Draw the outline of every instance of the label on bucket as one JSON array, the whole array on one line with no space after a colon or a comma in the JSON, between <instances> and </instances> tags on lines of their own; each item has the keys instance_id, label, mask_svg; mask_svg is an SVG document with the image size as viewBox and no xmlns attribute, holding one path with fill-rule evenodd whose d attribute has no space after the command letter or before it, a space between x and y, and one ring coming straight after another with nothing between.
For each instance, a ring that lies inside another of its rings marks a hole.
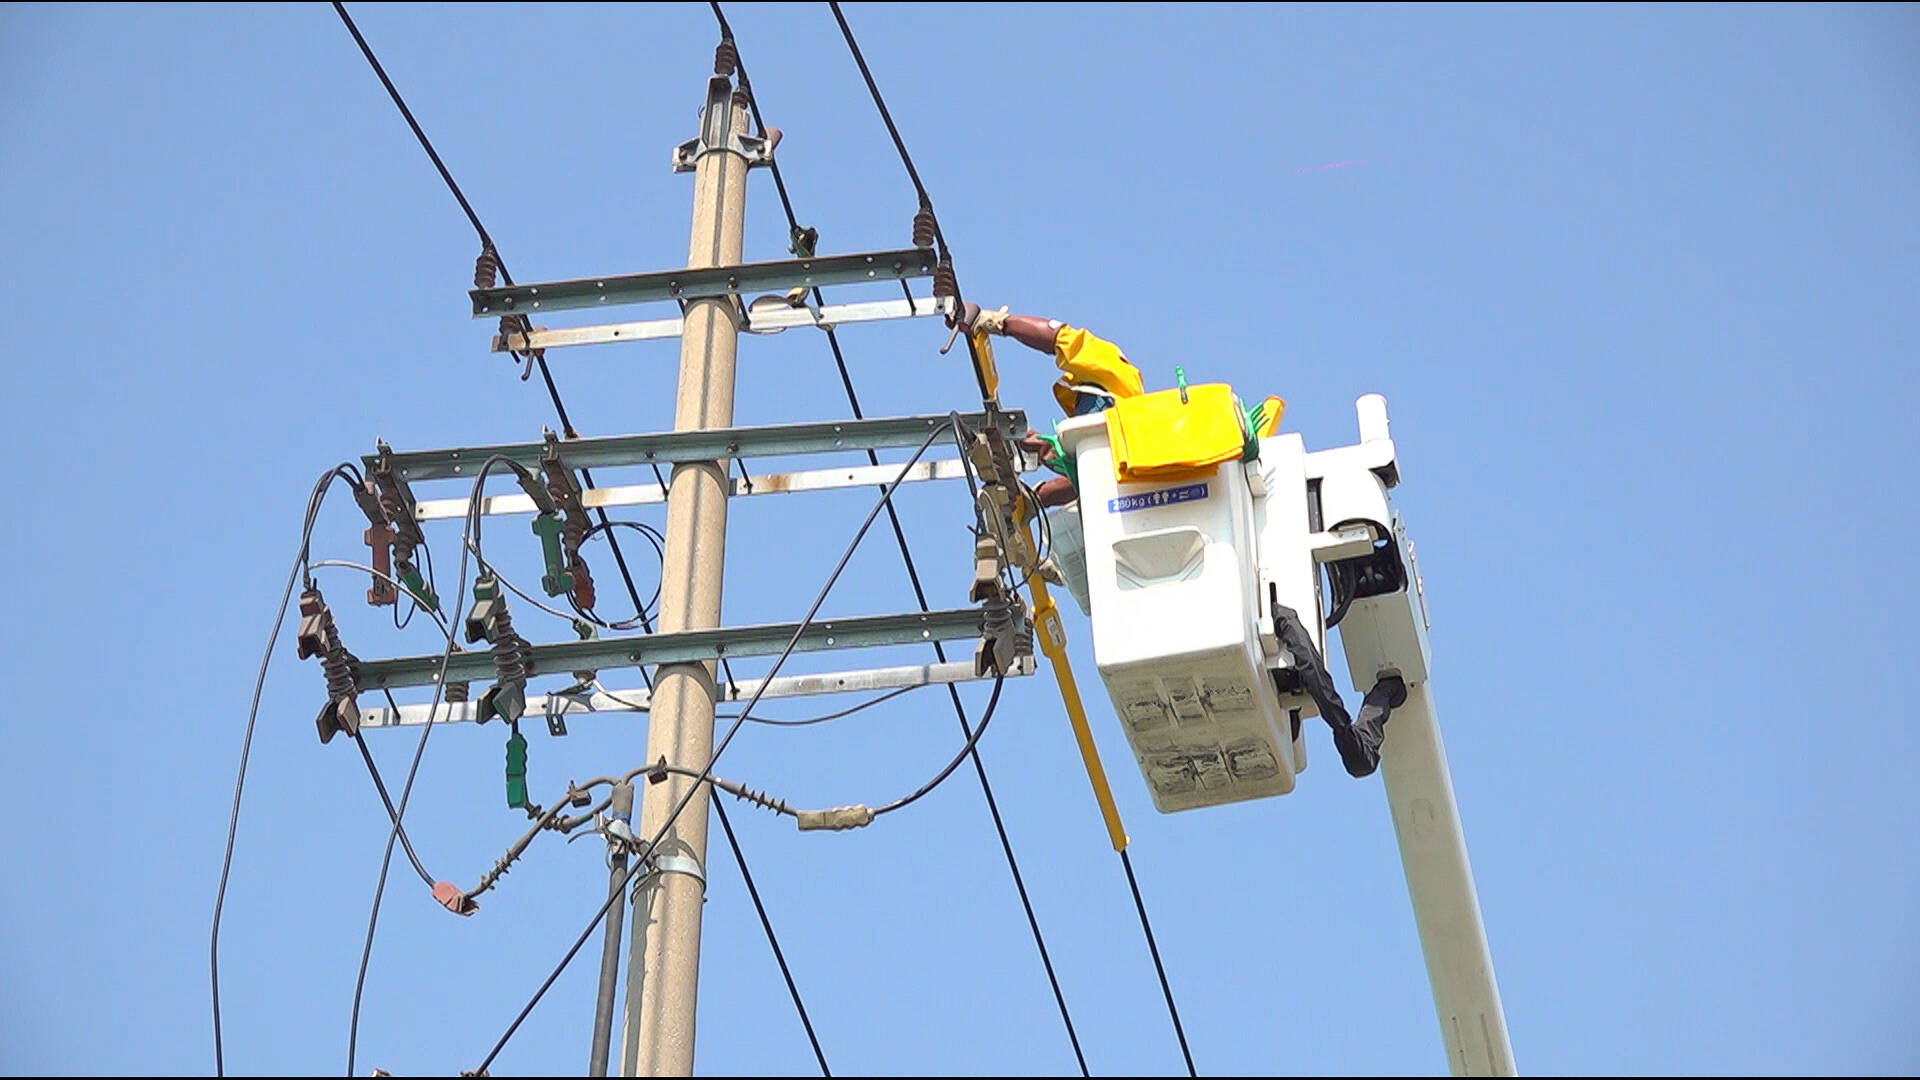
<instances>
[{"instance_id":1,"label":"label on bucket","mask_svg":"<svg viewBox=\"0 0 1920 1080\"><path fill-rule=\"evenodd\" d=\"M1208 483L1198 483L1175 488L1133 495L1126 495L1109 500L1109 513L1123 513L1136 510L1154 508L1203 499L1208 496Z\"/></svg>"}]
</instances>

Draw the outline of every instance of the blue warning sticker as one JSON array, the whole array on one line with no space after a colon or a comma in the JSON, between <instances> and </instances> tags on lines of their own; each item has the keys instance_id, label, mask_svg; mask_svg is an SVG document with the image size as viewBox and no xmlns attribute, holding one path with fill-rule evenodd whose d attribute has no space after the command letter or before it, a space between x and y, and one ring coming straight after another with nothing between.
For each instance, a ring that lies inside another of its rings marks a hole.
<instances>
[{"instance_id":1,"label":"blue warning sticker","mask_svg":"<svg viewBox=\"0 0 1920 1080\"><path fill-rule=\"evenodd\" d=\"M1199 483L1175 488L1134 495L1122 496L1109 500L1109 513L1119 513L1165 506L1208 498L1208 483Z\"/></svg>"}]
</instances>

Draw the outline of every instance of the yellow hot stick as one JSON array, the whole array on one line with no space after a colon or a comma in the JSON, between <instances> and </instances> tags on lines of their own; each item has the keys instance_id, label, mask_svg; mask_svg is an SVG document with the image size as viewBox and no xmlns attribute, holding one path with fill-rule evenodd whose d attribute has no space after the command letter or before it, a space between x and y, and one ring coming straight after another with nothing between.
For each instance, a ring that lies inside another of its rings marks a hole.
<instances>
[{"instance_id":1,"label":"yellow hot stick","mask_svg":"<svg viewBox=\"0 0 1920 1080\"><path fill-rule=\"evenodd\" d=\"M1041 650L1048 659L1078 744L1089 779L1115 851L1123 852L1129 843L1092 736L1081 697L1066 654L1066 641L1058 610L1048 591L1046 584L1036 572L1027 578L1034 602L1033 618Z\"/></svg>"},{"instance_id":2,"label":"yellow hot stick","mask_svg":"<svg viewBox=\"0 0 1920 1080\"><path fill-rule=\"evenodd\" d=\"M1025 496L1016 496L1020 511L1019 532L1013 540L1024 548L1015 554L1014 563L1029 572L1027 580L1034 602L1032 617L1041 649L1053 671L1114 851L1123 852L1129 843L1085 715L1085 710L1066 652L1066 638L1057 607L1035 567L1037 543L1026 531L1037 508L1029 506ZM986 333L976 333L970 336L990 400L997 398L999 378L992 347Z\"/></svg>"},{"instance_id":3,"label":"yellow hot stick","mask_svg":"<svg viewBox=\"0 0 1920 1080\"><path fill-rule=\"evenodd\" d=\"M984 387L986 400L990 402L998 402L999 378L996 361L988 335L982 332L972 334L970 339L974 347L974 354L977 364L977 369Z\"/></svg>"}]
</instances>

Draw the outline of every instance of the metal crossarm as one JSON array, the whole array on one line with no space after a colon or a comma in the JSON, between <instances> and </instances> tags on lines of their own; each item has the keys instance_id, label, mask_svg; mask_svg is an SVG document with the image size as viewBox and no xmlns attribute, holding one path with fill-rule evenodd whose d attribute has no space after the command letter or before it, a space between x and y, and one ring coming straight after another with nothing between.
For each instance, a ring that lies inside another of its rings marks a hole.
<instances>
[{"instance_id":1,"label":"metal crossarm","mask_svg":"<svg viewBox=\"0 0 1920 1080\"><path fill-rule=\"evenodd\" d=\"M936 257L931 250L911 248L890 251L632 274L470 290L475 318L655 302L701 299L755 292L773 292L870 282L901 281L933 275Z\"/></svg>"},{"instance_id":2,"label":"metal crossarm","mask_svg":"<svg viewBox=\"0 0 1920 1080\"><path fill-rule=\"evenodd\" d=\"M817 620L802 632L798 623L772 624L554 643L528 646L529 668L532 675L701 661L779 654L799 632L795 653L981 638L984 631L982 611L977 607L908 614ZM444 659L437 654L360 662L361 686L371 689L432 685ZM454 652L446 662L448 683L489 680L494 674L494 661L489 652Z\"/></svg>"},{"instance_id":3,"label":"metal crossarm","mask_svg":"<svg viewBox=\"0 0 1920 1080\"><path fill-rule=\"evenodd\" d=\"M654 434L595 437L566 440L561 444L568 464L577 469L709 461L723 459L918 447L933 429L950 421L948 414L751 427L692 430ZM485 460L497 454L536 469L546 444L538 441L447 449L368 455L362 458L369 469L389 466L397 477L414 482L472 476ZM1001 411L995 419L1006 438L1019 438L1027 428L1023 411ZM977 432L989 421L986 413L962 414L961 422Z\"/></svg>"}]
</instances>

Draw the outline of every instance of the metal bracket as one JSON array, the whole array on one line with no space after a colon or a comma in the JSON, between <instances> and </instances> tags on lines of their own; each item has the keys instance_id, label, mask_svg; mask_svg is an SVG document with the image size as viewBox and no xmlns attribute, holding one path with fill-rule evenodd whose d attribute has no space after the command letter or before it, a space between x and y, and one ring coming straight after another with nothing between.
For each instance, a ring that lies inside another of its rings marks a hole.
<instances>
[{"instance_id":1,"label":"metal bracket","mask_svg":"<svg viewBox=\"0 0 1920 1080\"><path fill-rule=\"evenodd\" d=\"M1316 563L1330 563L1371 555L1374 551L1375 539L1373 531L1365 525L1351 525L1344 528L1314 533L1309 536L1308 544Z\"/></svg>"},{"instance_id":2,"label":"metal bracket","mask_svg":"<svg viewBox=\"0 0 1920 1080\"><path fill-rule=\"evenodd\" d=\"M568 734L565 715L569 707L569 699L561 694L548 694L545 699L544 713L550 737L562 737Z\"/></svg>"},{"instance_id":3,"label":"metal bracket","mask_svg":"<svg viewBox=\"0 0 1920 1080\"><path fill-rule=\"evenodd\" d=\"M704 895L707 885L704 869L698 860L686 855L656 855L646 860L649 869L636 883L633 890L634 896L652 880L663 875L673 873L685 874L694 878L700 882Z\"/></svg>"},{"instance_id":4,"label":"metal bracket","mask_svg":"<svg viewBox=\"0 0 1920 1080\"><path fill-rule=\"evenodd\" d=\"M917 448L933 430L950 422L947 414L906 417L680 431L664 433L583 438L565 441L567 463L575 469L708 462L731 458L768 457L874 449ZM386 466L400 482L468 477L488 458L498 454L531 468L538 468L547 446L543 441L399 453L382 446L381 453L362 457L370 470ZM1014 437L1025 430L1026 416L1018 410L961 415L962 422L975 431L992 422Z\"/></svg>"},{"instance_id":5,"label":"metal bracket","mask_svg":"<svg viewBox=\"0 0 1920 1080\"><path fill-rule=\"evenodd\" d=\"M770 165L777 134L772 138L742 134L727 134L731 124L736 95L730 79L722 75L716 75L709 80L706 103L702 110L699 136L674 148L671 166L676 173L694 171L699 158L711 152L733 152L745 159L749 167Z\"/></svg>"},{"instance_id":6,"label":"metal bracket","mask_svg":"<svg viewBox=\"0 0 1920 1080\"><path fill-rule=\"evenodd\" d=\"M784 302L784 296L769 293L748 304L749 323L741 329L754 334L774 334L796 326L828 330L850 324L947 315L953 306L950 298L928 297L812 306L810 290L808 303L796 308ZM573 328L546 329L535 328L529 332L509 330L492 337L492 352L522 352L574 346L676 338L684 333L684 317L676 317ZM781 303L761 303L772 298Z\"/></svg>"},{"instance_id":7,"label":"metal bracket","mask_svg":"<svg viewBox=\"0 0 1920 1080\"><path fill-rule=\"evenodd\" d=\"M692 268L470 290L474 318L543 311L567 310L666 301L681 301L849 284L907 280L932 276L936 261L931 251L908 249L702 268Z\"/></svg>"},{"instance_id":8,"label":"metal bracket","mask_svg":"<svg viewBox=\"0 0 1920 1080\"><path fill-rule=\"evenodd\" d=\"M779 473L757 473L749 485L736 476L728 479L728 497L758 496L884 486L897 480L906 483L961 479L968 475L966 463L955 458L919 462L903 474L900 466L888 463ZM643 484L604 486L583 493L581 503L587 510L665 503L667 493L656 481ZM416 506L421 521L464 518L472 507L468 498L425 500ZM521 495L501 494L482 498L480 508L482 516L534 513L537 509L531 500Z\"/></svg>"},{"instance_id":9,"label":"metal bracket","mask_svg":"<svg viewBox=\"0 0 1920 1080\"><path fill-rule=\"evenodd\" d=\"M774 162L772 142L766 137L737 133L731 136L724 147L717 147L708 143L704 134L676 146L672 153L672 171L678 173L695 171L699 157L719 149L737 154L742 157L750 168L769 166Z\"/></svg>"}]
</instances>

